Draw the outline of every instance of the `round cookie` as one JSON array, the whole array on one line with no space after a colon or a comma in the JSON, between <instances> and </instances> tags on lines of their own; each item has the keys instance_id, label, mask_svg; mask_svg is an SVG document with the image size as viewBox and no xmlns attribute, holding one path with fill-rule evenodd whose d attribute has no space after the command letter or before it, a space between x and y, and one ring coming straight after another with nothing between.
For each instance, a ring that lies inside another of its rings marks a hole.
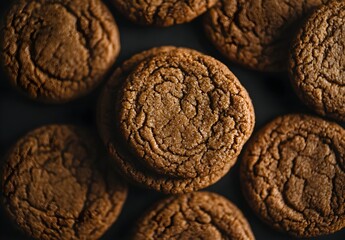
<instances>
[{"instance_id":1,"label":"round cookie","mask_svg":"<svg viewBox=\"0 0 345 240\"><path fill-rule=\"evenodd\" d=\"M152 25L164 27L185 23L191 21L202 14L215 4L218 0L175 0L153 1L138 1L116 0L112 0L113 3L118 10L130 20L139 24L146 25Z\"/></svg>"},{"instance_id":2,"label":"round cookie","mask_svg":"<svg viewBox=\"0 0 345 240\"><path fill-rule=\"evenodd\" d=\"M290 58L290 77L293 85L300 99L319 114L333 118L341 121L345 121L345 56L344 52L345 46L345 1L333 1L317 10L308 20L299 33L292 47Z\"/></svg>"},{"instance_id":3,"label":"round cookie","mask_svg":"<svg viewBox=\"0 0 345 240\"><path fill-rule=\"evenodd\" d=\"M274 228L299 237L311 237L333 233L345 227L345 191L344 187L345 177L345 130L337 124L318 118L304 115L288 115L277 118L263 128L249 143L242 160L240 173L243 192L251 207L260 218Z\"/></svg>"},{"instance_id":4,"label":"round cookie","mask_svg":"<svg viewBox=\"0 0 345 240\"><path fill-rule=\"evenodd\" d=\"M122 134L120 134L117 124L117 102L119 99L120 91L124 82L123 82L140 63L152 58L153 56L162 55L168 52L175 52L201 54L195 51L189 49L172 47L166 47L154 48L135 55L130 59L124 62L121 67L117 69L112 77L107 82L99 101L98 114L98 123L100 134L107 147L110 154L120 168L120 172L128 179L133 182L152 189L166 193L177 193L194 191L208 186L214 183L227 173L237 159L229 159L224 167L218 171L202 177L198 176L192 178L178 177L174 177L160 173L149 167L130 149L126 141L123 140ZM254 113L251 109L250 114L250 126L254 126Z\"/></svg>"},{"instance_id":5,"label":"round cookie","mask_svg":"<svg viewBox=\"0 0 345 240\"><path fill-rule=\"evenodd\" d=\"M99 0L19 0L13 2L5 17L5 21L2 31L0 48L2 65L12 85L33 99L50 103L59 103L66 102L86 94L98 85L114 62L120 50L120 45L118 29L113 16L104 4Z\"/></svg>"},{"instance_id":6,"label":"round cookie","mask_svg":"<svg viewBox=\"0 0 345 240\"><path fill-rule=\"evenodd\" d=\"M176 177L193 178L198 176L204 177L220 170L231 160L235 160L239 154L244 144L251 134L253 129L253 108L247 92L228 68L215 59L196 52L179 50L157 56L143 62L129 75L121 93L119 116L122 133L131 148L146 164L159 173Z\"/></svg>"},{"instance_id":7,"label":"round cookie","mask_svg":"<svg viewBox=\"0 0 345 240\"><path fill-rule=\"evenodd\" d=\"M98 239L111 225L119 215L127 194L127 188L125 184L114 176L113 172L103 162L106 158L101 149L96 137L83 128L67 125L49 125L37 129L29 133L18 141L13 148L9 151L2 175L2 194L4 207L10 217L18 226L22 230L31 237L38 239Z\"/></svg>"},{"instance_id":8,"label":"round cookie","mask_svg":"<svg viewBox=\"0 0 345 240\"><path fill-rule=\"evenodd\" d=\"M294 32L302 17L318 6L329 0L315 0L307 1L293 0L285 1L267 0L263 1L251 0L222 0L209 10L205 17L204 25L206 33L215 46L227 57L232 61L253 69L263 71L270 71L274 72L287 70L288 52L291 36Z\"/></svg>"},{"instance_id":9,"label":"round cookie","mask_svg":"<svg viewBox=\"0 0 345 240\"><path fill-rule=\"evenodd\" d=\"M135 233L133 239L137 240L146 239L203 239L207 240L220 239L247 240L254 240L255 238L247 221L239 209L229 201L223 197L217 194L208 192L196 192L183 195L175 196L166 199L156 204L139 222Z\"/></svg>"}]
</instances>

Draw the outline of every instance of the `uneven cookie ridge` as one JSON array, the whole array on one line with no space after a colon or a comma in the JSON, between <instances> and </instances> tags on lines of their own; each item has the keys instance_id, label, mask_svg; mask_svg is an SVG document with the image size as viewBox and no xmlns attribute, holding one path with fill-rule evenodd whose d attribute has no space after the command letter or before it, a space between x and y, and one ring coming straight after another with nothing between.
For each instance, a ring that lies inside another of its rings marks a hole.
<instances>
[{"instance_id":1,"label":"uneven cookie ridge","mask_svg":"<svg viewBox=\"0 0 345 240\"><path fill-rule=\"evenodd\" d=\"M287 115L274 120L266 126L250 141L242 159L240 173L243 192L250 205L259 217L273 227L299 237L313 237L333 233L345 227L345 192L343 186L345 179L345 130L338 125L318 118L304 115Z\"/></svg>"},{"instance_id":2,"label":"uneven cookie ridge","mask_svg":"<svg viewBox=\"0 0 345 240\"><path fill-rule=\"evenodd\" d=\"M230 70L222 64L214 59L196 52L182 51L173 51L168 54L156 56L147 61L143 61L128 77L124 85L120 102L120 126L125 139L136 154L143 159L144 163L160 173L177 177L203 177L220 170L226 165L228 161L236 159L241 149L253 130L253 109L248 94Z\"/></svg>"},{"instance_id":3,"label":"uneven cookie ridge","mask_svg":"<svg viewBox=\"0 0 345 240\"><path fill-rule=\"evenodd\" d=\"M217 0L176 0L154 1L136 1L116 0L112 0L113 3L118 10L129 19L134 22L145 25L150 25L163 26L165 27L177 24L180 24L191 21L195 18L202 14L215 4Z\"/></svg>"},{"instance_id":4,"label":"uneven cookie ridge","mask_svg":"<svg viewBox=\"0 0 345 240\"><path fill-rule=\"evenodd\" d=\"M86 94L98 84L115 60L120 50L119 33L113 16L104 4L99 0L88 0L84 1L78 0L32 0L26 1L20 0L14 2L7 13L1 37L1 62L12 84L31 98L46 102L58 103L65 102Z\"/></svg>"},{"instance_id":5,"label":"uneven cookie ridge","mask_svg":"<svg viewBox=\"0 0 345 240\"><path fill-rule=\"evenodd\" d=\"M188 49L168 46L169 47L160 47L151 49L135 55L131 58L123 63L121 67L117 69L112 77L107 82L99 101L98 114L98 125L101 136L111 156L117 164L121 173L129 180L133 182L154 190L173 194L198 190L214 183L227 173L235 160L229 160L227 165L219 171L208 176L202 177L198 176L194 178L189 178L173 177L157 173L143 164L142 160L137 157L128 147L121 134L116 123L117 102L120 97L120 89L125 80L135 67L143 61L159 54L163 54L172 50L185 52L188 51L191 53L196 51ZM254 114L251 117L254 125Z\"/></svg>"},{"instance_id":6,"label":"uneven cookie ridge","mask_svg":"<svg viewBox=\"0 0 345 240\"><path fill-rule=\"evenodd\" d=\"M266 0L262 1L250 0L225 0L219 2L212 8L208 12L205 17L204 25L206 33L211 41L218 49L221 52L232 61L253 69L263 71L285 71L287 67L288 52L291 36L302 19L300 19L316 7L321 5L329 0L322 0L302 1L298 0L282 1Z\"/></svg>"},{"instance_id":7,"label":"uneven cookie ridge","mask_svg":"<svg viewBox=\"0 0 345 240\"><path fill-rule=\"evenodd\" d=\"M255 239L247 221L239 209L229 201L223 197L217 194L208 192L196 192L187 194L171 197L161 201L154 206L142 218L138 223L133 239L139 240L142 239L216 239L227 239L246 240Z\"/></svg>"},{"instance_id":8,"label":"uneven cookie ridge","mask_svg":"<svg viewBox=\"0 0 345 240\"><path fill-rule=\"evenodd\" d=\"M345 121L345 57L344 53L345 43L345 1L334 1L317 10L308 20L299 32L297 37L292 47L290 58L290 75L291 81L298 95L308 106L312 108L319 114L331 117L338 120Z\"/></svg>"},{"instance_id":9,"label":"uneven cookie ridge","mask_svg":"<svg viewBox=\"0 0 345 240\"><path fill-rule=\"evenodd\" d=\"M13 148L9 151L2 175L3 202L5 209L14 222L28 235L37 239L98 239L110 226L116 219L120 212L127 195L127 187L99 160L104 160L105 156L100 151L101 147L92 134L83 128L69 125L49 125L37 129L29 133L17 142Z\"/></svg>"}]
</instances>

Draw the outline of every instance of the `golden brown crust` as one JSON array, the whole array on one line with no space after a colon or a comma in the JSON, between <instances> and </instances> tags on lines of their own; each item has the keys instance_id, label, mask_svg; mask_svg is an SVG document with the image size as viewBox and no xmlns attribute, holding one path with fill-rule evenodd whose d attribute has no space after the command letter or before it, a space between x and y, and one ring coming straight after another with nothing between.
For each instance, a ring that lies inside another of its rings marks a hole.
<instances>
[{"instance_id":1,"label":"golden brown crust","mask_svg":"<svg viewBox=\"0 0 345 240\"><path fill-rule=\"evenodd\" d=\"M250 205L259 217L273 227L299 237L309 237L330 234L345 227L345 192L344 188L345 174L345 130L338 125L318 118L304 115L287 115L274 120L262 129L249 143L242 160L240 173L243 192Z\"/></svg>"},{"instance_id":2,"label":"golden brown crust","mask_svg":"<svg viewBox=\"0 0 345 240\"><path fill-rule=\"evenodd\" d=\"M28 235L37 239L98 239L106 231L119 215L127 194L127 187L106 166L104 154L100 151L101 147L94 136L85 129L68 125L49 125L37 129L29 133L19 140L9 152L2 176L3 201L5 209L12 220Z\"/></svg>"},{"instance_id":3,"label":"golden brown crust","mask_svg":"<svg viewBox=\"0 0 345 240\"><path fill-rule=\"evenodd\" d=\"M110 12L100 0L15 0L7 12L1 39L1 61L12 85L23 92L31 98L44 102L55 103L65 102L86 94L94 88L103 78L109 68L114 62L120 50L119 33L115 22Z\"/></svg>"}]
</instances>

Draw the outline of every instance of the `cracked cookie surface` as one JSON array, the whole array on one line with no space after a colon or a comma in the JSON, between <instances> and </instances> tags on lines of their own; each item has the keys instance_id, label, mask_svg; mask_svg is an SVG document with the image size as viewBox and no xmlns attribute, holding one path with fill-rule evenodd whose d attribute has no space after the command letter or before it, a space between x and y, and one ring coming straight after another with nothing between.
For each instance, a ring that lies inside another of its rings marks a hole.
<instances>
[{"instance_id":1,"label":"cracked cookie surface","mask_svg":"<svg viewBox=\"0 0 345 240\"><path fill-rule=\"evenodd\" d=\"M345 1L334 1L317 10L308 20L300 31L292 47L290 58L290 75L291 81L298 95L305 103L319 114L328 116L338 120L345 121L345 20Z\"/></svg>"},{"instance_id":2,"label":"cracked cookie surface","mask_svg":"<svg viewBox=\"0 0 345 240\"><path fill-rule=\"evenodd\" d=\"M160 55L171 51L175 52L201 54L189 49L172 47L160 47L145 51L134 56L123 63L121 67L116 70L114 75L109 80L105 86L99 102L98 115L98 123L100 134L107 147L110 154L120 168L120 172L126 177L133 182L155 190L167 193L177 193L194 191L208 186L214 183L227 173L237 159L228 159L223 168L208 175L203 176L196 176L192 178L187 177L176 177L167 175L160 173L149 167L130 149L126 141L124 141L119 129L117 112L121 89L126 79L138 65L146 60L150 59L154 56ZM254 124L254 113L250 102L249 122L250 129Z\"/></svg>"},{"instance_id":3,"label":"cracked cookie surface","mask_svg":"<svg viewBox=\"0 0 345 240\"><path fill-rule=\"evenodd\" d=\"M113 172L106 166L104 153L100 151L101 147L94 136L85 129L69 125L49 125L37 129L29 133L17 142L13 148L9 151L2 175L3 204L9 216L26 234L37 239L98 239L118 217L127 194L127 188L125 184L114 176Z\"/></svg>"},{"instance_id":4,"label":"cracked cookie surface","mask_svg":"<svg viewBox=\"0 0 345 240\"><path fill-rule=\"evenodd\" d=\"M139 222L133 239L137 240L146 239L194 239L217 240L223 239L244 240L253 240L255 239L247 221L239 209L228 200L218 194L207 192L196 192L183 195L171 197L161 201L152 208Z\"/></svg>"},{"instance_id":5,"label":"cracked cookie surface","mask_svg":"<svg viewBox=\"0 0 345 240\"><path fill-rule=\"evenodd\" d=\"M215 4L218 0L170 0L148 1L138 1L116 0L112 0L113 3L119 11L129 19L134 22L145 25L168 26L185 23L191 21L195 18L202 14Z\"/></svg>"},{"instance_id":6,"label":"cracked cookie surface","mask_svg":"<svg viewBox=\"0 0 345 240\"><path fill-rule=\"evenodd\" d=\"M213 58L206 56L195 51L179 51L175 50L165 54L161 54L141 63L128 77L123 87L120 103L120 127L124 137L135 153L149 166L156 172L176 177L186 177L193 178L198 176L203 177L219 171L230 161L236 160L244 144L251 134L253 129L253 108L247 92L228 68Z\"/></svg>"},{"instance_id":7,"label":"cracked cookie surface","mask_svg":"<svg viewBox=\"0 0 345 240\"><path fill-rule=\"evenodd\" d=\"M206 33L215 46L227 57L232 61L253 69L263 71L287 71L288 53L291 37L300 23L303 17L316 7L328 1L326 0L286 0L282 1L270 0L221 0L214 7L210 9L206 15L204 24Z\"/></svg>"},{"instance_id":8,"label":"cracked cookie surface","mask_svg":"<svg viewBox=\"0 0 345 240\"><path fill-rule=\"evenodd\" d=\"M330 234L345 227L345 192L344 188L345 176L345 130L337 124L318 118L304 115L287 115L274 120L257 133L250 141L242 159L240 173L243 192L251 207L262 220L277 229L299 237L309 237Z\"/></svg>"},{"instance_id":9,"label":"cracked cookie surface","mask_svg":"<svg viewBox=\"0 0 345 240\"><path fill-rule=\"evenodd\" d=\"M103 78L109 68L115 61L120 49L119 35L117 27L112 15L104 4L99 0L21 0L13 2L6 15L1 38L1 61L12 85L31 98L44 102L55 103L65 102L86 94L94 88Z\"/></svg>"}]
</instances>

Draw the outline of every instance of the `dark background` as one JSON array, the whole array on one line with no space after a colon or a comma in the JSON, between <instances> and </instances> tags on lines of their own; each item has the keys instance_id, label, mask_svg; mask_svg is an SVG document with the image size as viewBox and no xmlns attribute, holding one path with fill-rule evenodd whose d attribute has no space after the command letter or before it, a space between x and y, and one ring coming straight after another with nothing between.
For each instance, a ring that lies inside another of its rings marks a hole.
<instances>
[{"instance_id":1,"label":"dark background","mask_svg":"<svg viewBox=\"0 0 345 240\"><path fill-rule=\"evenodd\" d=\"M133 24L125 19L106 1L112 11L119 26L121 41L121 52L114 68L119 65L122 61L143 50L164 45L172 45L193 48L218 59L227 65L239 79L248 91L253 101L256 115L256 130L275 117L287 113L311 113L296 96L289 82L288 73L266 74L249 70L230 62L219 54L206 37L203 31L201 18L197 19L191 23L166 28L144 27ZM4 156L9 147L19 138L29 131L45 124L59 123L82 124L95 129L95 117L96 103L103 84L87 96L69 103L60 105L47 105L35 102L21 95L10 86L4 74L0 71L0 157ZM240 188L237 163L223 179L205 190L218 193L228 198L239 207L247 218L257 240L276 239L286 240L293 238L275 231L260 221L252 212L243 197ZM137 220L152 204L166 196L162 194L130 185L127 200L120 216L113 226L106 232L102 239L123 239L127 238ZM12 225L6 217L4 211L0 207L0 240L27 239L23 234ZM345 228L335 234L314 239L323 240L345 240ZM3 12L5 1L0 2L0 12Z\"/></svg>"}]
</instances>

